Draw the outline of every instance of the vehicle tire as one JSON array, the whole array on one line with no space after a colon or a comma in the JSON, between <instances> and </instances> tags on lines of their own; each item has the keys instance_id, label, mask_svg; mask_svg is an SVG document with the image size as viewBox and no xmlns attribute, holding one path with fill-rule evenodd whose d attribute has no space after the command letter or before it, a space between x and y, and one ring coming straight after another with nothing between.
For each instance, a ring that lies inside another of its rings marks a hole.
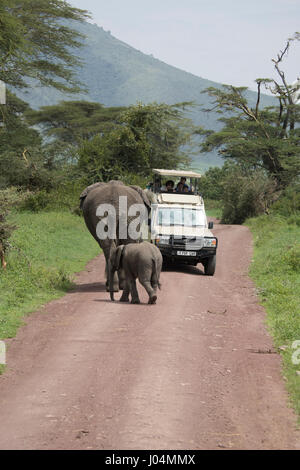
<instances>
[{"instance_id":1,"label":"vehicle tire","mask_svg":"<svg viewBox=\"0 0 300 470\"><path fill-rule=\"evenodd\" d=\"M205 274L205 275L209 276L213 276L215 272L216 262L216 255L211 256L213 257L208 258L204 266Z\"/></svg>"},{"instance_id":2,"label":"vehicle tire","mask_svg":"<svg viewBox=\"0 0 300 470\"><path fill-rule=\"evenodd\" d=\"M163 266L166 267L170 265L170 261L167 257L163 256Z\"/></svg>"}]
</instances>

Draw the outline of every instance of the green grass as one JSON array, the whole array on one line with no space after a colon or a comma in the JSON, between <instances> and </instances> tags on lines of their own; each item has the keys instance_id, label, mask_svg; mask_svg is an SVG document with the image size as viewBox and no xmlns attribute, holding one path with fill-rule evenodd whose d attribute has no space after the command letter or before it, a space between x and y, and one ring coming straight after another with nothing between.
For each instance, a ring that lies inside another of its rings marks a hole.
<instances>
[{"instance_id":1,"label":"green grass","mask_svg":"<svg viewBox=\"0 0 300 470\"><path fill-rule=\"evenodd\" d=\"M24 315L35 310L45 303L64 294L72 284L72 275L84 268L85 264L99 253L99 247L86 228L83 218L64 211L34 213L28 212L10 213L9 221L18 227L10 239L12 247L7 257L7 271L0 270L0 339L14 337Z\"/></svg>"},{"instance_id":2,"label":"green grass","mask_svg":"<svg viewBox=\"0 0 300 470\"><path fill-rule=\"evenodd\" d=\"M292 403L298 415L300 424L300 377L297 373L300 369L300 364L293 364L293 358L300 362L300 346L293 349L292 345L294 341L300 340L300 221L299 216L286 219L274 215L272 216L261 216L257 218L249 219L246 223L250 228L254 237L254 259L250 269L250 274L256 284L262 304L267 312L267 324L270 332L274 339L275 346L279 348L283 347L281 351L283 362L283 372Z\"/></svg>"}]
</instances>

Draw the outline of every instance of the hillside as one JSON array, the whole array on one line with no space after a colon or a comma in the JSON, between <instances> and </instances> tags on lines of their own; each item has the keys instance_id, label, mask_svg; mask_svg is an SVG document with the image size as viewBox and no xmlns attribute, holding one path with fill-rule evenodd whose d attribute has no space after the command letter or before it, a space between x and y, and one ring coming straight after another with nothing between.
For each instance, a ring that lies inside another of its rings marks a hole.
<instances>
[{"instance_id":1,"label":"hillside","mask_svg":"<svg viewBox=\"0 0 300 470\"><path fill-rule=\"evenodd\" d=\"M107 106L114 106L135 104L139 101L144 103L163 102L170 104L187 101L193 101L200 105L207 106L209 102L208 96L200 93L206 88L210 86L220 87L220 83L207 80L169 65L151 56L145 54L117 39L97 25L89 23L84 23L75 26L79 31L85 35L84 45L80 51L76 51L83 63L82 67L78 69L78 77L89 92L85 94L76 95L76 98L99 102ZM35 86L27 92L17 92L18 96L25 100L34 108L38 108L44 105L50 105L66 99L74 99L74 95L69 97L55 90L41 88ZM191 116L196 124L212 129L218 129L220 126L217 120L218 114L204 113L198 106L192 111ZM202 155L194 158L196 167L202 168L221 163L221 159L214 153L206 156ZM254 105L256 98L256 94L249 91L249 99ZM265 104L271 103L273 99L265 95L264 100ZM202 68L205 72L205 63Z\"/></svg>"}]
</instances>

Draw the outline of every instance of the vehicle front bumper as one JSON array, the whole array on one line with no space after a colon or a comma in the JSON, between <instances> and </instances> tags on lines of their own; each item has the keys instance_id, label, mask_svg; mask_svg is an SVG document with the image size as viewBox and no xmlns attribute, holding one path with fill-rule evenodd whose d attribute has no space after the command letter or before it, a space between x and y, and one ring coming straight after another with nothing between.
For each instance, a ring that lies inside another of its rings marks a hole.
<instances>
[{"instance_id":1,"label":"vehicle front bumper","mask_svg":"<svg viewBox=\"0 0 300 470\"><path fill-rule=\"evenodd\" d=\"M175 247L162 245L157 245L160 250L163 257L170 260L177 261L185 262L190 262L194 263L211 257L216 254L216 248L209 248L207 247L199 249L186 249L182 247ZM178 252L187 253L186 255L178 254Z\"/></svg>"}]
</instances>

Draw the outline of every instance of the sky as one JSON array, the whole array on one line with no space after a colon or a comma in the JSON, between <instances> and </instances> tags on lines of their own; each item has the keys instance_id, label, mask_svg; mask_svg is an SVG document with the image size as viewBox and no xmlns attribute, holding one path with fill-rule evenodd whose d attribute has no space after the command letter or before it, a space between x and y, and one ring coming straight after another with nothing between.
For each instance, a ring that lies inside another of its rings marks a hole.
<instances>
[{"instance_id":1,"label":"sky","mask_svg":"<svg viewBox=\"0 0 300 470\"><path fill-rule=\"evenodd\" d=\"M113 36L146 54L152 54L155 58L193 74L213 81L256 89L255 78L277 78L272 59L285 48L287 39L293 36L296 31L300 32L300 0L122 0L68 0L73 6L91 11L92 17L91 22L103 27L105 31L110 31ZM292 41L288 55L282 64L288 83L292 83L300 76L300 41Z\"/></svg>"}]
</instances>

